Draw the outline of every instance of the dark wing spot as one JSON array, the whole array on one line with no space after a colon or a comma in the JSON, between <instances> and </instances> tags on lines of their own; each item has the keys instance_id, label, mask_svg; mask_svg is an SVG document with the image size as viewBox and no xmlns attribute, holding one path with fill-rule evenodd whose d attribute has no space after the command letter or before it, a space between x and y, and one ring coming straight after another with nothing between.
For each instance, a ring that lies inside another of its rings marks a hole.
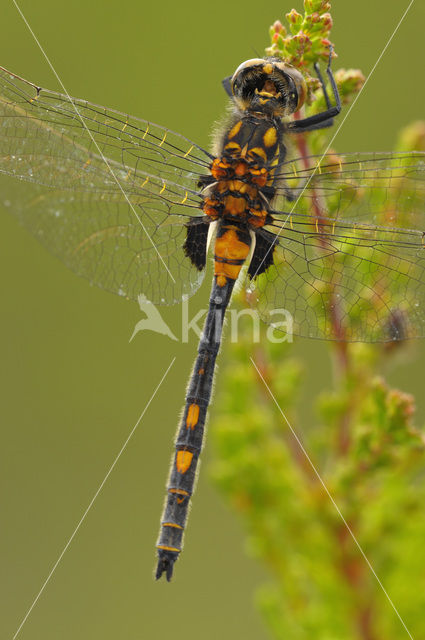
<instances>
[{"instance_id":1,"label":"dark wing spot","mask_svg":"<svg viewBox=\"0 0 425 640\"><path fill-rule=\"evenodd\" d=\"M205 222L201 219L195 218L186 225L187 231L186 239L183 247L185 254L191 261L194 266L200 271L205 268L206 262L206 256L207 242L209 226L210 222Z\"/></svg>"},{"instance_id":2,"label":"dark wing spot","mask_svg":"<svg viewBox=\"0 0 425 640\"><path fill-rule=\"evenodd\" d=\"M248 275L250 279L266 271L267 268L273 264L273 255L276 242L276 235L263 229L256 232L256 242L255 247L248 270Z\"/></svg>"}]
</instances>

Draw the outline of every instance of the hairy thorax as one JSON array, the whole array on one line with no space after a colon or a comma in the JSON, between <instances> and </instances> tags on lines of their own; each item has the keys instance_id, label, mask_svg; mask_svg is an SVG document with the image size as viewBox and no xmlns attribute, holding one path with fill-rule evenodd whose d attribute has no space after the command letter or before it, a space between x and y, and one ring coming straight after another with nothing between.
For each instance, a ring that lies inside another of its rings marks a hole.
<instances>
[{"instance_id":1,"label":"hairy thorax","mask_svg":"<svg viewBox=\"0 0 425 640\"><path fill-rule=\"evenodd\" d=\"M268 213L268 205L272 191L273 175L279 156L282 124L277 120L254 114L248 114L235 121L223 136L217 155L211 166L211 181L204 193L203 211L211 220L225 219L242 221L252 228L258 228L265 225Z\"/></svg>"}]
</instances>

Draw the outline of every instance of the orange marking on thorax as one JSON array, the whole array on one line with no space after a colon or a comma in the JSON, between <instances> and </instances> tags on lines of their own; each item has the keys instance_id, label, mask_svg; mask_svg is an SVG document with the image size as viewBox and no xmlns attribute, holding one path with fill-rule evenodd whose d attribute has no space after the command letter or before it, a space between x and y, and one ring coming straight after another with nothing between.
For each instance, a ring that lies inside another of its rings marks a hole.
<instances>
[{"instance_id":1,"label":"orange marking on thorax","mask_svg":"<svg viewBox=\"0 0 425 640\"><path fill-rule=\"evenodd\" d=\"M219 194L224 194L229 191L231 192L244 194L247 193L251 199L255 199L258 195L258 190L256 186L251 185L247 182L235 179L231 180L225 180L218 178L218 184L214 187ZM243 212L246 207L241 204L234 204L230 201L229 207L236 207L235 212L229 211L233 216ZM234 198L233 196L229 195L228 198Z\"/></svg>"},{"instance_id":2,"label":"orange marking on thorax","mask_svg":"<svg viewBox=\"0 0 425 640\"><path fill-rule=\"evenodd\" d=\"M247 201L242 197L236 197L229 195L224 198L224 203L225 213L230 215L237 216L245 212L247 207Z\"/></svg>"},{"instance_id":3,"label":"orange marking on thorax","mask_svg":"<svg viewBox=\"0 0 425 640\"><path fill-rule=\"evenodd\" d=\"M199 414L199 409L200 411L199 405L193 404L191 404L188 409L188 411L186 419L186 428L190 428L192 431L195 428L198 422Z\"/></svg>"},{"instance_id":4,"label":"orange marking on thorax","mask_svg":"<svg viewBox=\"0 0 425 640\"><path fill-rule=\"evenodd\" d=\"M266 185L268 178L268 171L264 168L260 168L262 169L251 169L250 171L252 178L252 182L260 187L262 187Z\"/></svg>"},{"instance_id":5,"label":"orange marking on thorax","mask_svg":"<svg viewBox=\"0 0 425 640\"><path fill-rule=\"evenodd\" d=\"M254 147L248 150L248 156L254 160L256 159L256 156L260 157L265 163L267 160L267 155L263 148L261 147Z\"/></svg>"},{"instance_id":6,"label":"orange marking on thorax","mask_svg":"<svg viewBox=\"0 0 425 640\"><path fill-rule=\"evenodd\" d=\"M249 218L249 222L251 226L258 228L264 226L267 216L267 211L265 210L257 210L251 209L250 211L251 217Z\"/></svg>"},{"instance_id":7,"label":"orange marking on thorax","mask_svg":"<svg viewBox=\"0 0 425 640\"><path fill-rule=\"evenodd\" d=\"M240 120L235 124L229 132L227 137L230 139L237 135L242 125L242 121Z\"/></svg>"},{"instance_id":8,"label":"orange marking on thorax","mask_svg":"<svg viewBox=\"0 0 425 640\"><path fill-rule=\"evenodd\" d=\"M237 164L234 170L235 171L235 175L240 176L242 176L246 174L248 170L247 164L245 162L241 162Z\"/></svg>"},{"instance_id":9,"label":"orange marking on thorax","mask_svg":"<svg viewBox=\"0 0 425 640\"><path fill-rule=\"evenodd\" d=\"M270 147L274 145L276 143L277 139L277 132L275 128L274 127L270 127L265 133L263 137L263 141L266 147Z\"/></svg>"},{"instance_id":10,"label":"orange marking on thorax","mask_svg":"<svg viewBox=\"0 0 425 640\"><path fill-rule=\"evenodd\" d=\"M203 205L203 210L205 214L209 216L213 219L217 219L218 215L216 207L218 207L220 203L216 200L213 200L209 198L206 198Z\"/></svg>"},{"instance_id":11,"label":"orange marking on thorax","mask_svg":"<svg viewBox=\"0 0 425 640\"><path fill-rule=\"evenodd\" d=\"M214 178L218 179L226 176L228 170L231 165L227 161L217 158L212 162L211 172Z\"/></svg>"},{"instance_id":12,"label":"orange marking on thorax","mask_svg":"<svg viewBox=\"0 0 425 640\"><path fill-rule=\"evenodd\" d=\"M224 149L227 150L236 150L240 151L241 149L240 145L238 143L234 142L229 142L225 145ZM241 150L241 154L243 157L243 153Z\"/></svg>"},{"instance_id":13,"label":"orange marking on thorax","mask_svg":"<svg viewBox=\"0 0 425 640\"><path fill-rule=\"evenodd\" d=\"M184 474L189 468L191 464L193 457L193 453L189 451L185 450L177 451L176 460L176 467L178 472Z\"/></svg>"},{"instance_id":14,"label":"orange marking on thorax","mask_svg":"<svg viewBox=\"0 0 425 640\"><path fill-rule=\"evenodd\" d=\"M250 150L247 144L240 153L238 158L228 160L218 158L214 159L211 168L211 173L216 181L208 197L204 198L203 210L206 215L215 220L223 216L232 216L250 220L254 217L253 226L258 227L264 224L265 215L262 210L263 206L260 200L259 190L273 180L272 171L258 165L258 156L247 162L240 159L240 155L246 154L250 157L253 151L267 158L265 150L258 146ZM277 135L276 130L271 127L264 133L268 144L272 144ZM236 143L231 142L227 145L233 148ZM222 284L226 280L221 280Z\"/></svg>"}]
</instances>

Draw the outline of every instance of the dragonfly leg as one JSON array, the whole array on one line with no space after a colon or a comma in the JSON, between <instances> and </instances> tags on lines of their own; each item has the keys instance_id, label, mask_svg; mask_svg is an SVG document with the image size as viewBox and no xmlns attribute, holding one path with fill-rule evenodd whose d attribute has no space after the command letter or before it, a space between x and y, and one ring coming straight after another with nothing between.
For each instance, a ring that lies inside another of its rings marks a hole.
<instances>
[{"instance_id":1,"label":"dragonfly leg","mask_svg":"<svg viewBox=\"0 0 425 640\"><path fill-rule=\"evenodd\" d=\"M222 85L227 95L231 98L233 98L233 94L231 86L231 82L232 76L228 76L222 80Z\"/></svg>"},{"instance_id":2,"label":"dragonfly leg","mask_svg":"<svg viewBox=\"0 0 425 640\"><path fill-rule=\"evenodd\" d=\"M300 120L295 120L287 125L288 131L295 133L302 133L331 126L333 123L333 118L341 112L341 102L339 93L331 67L332 51L333 51L331 46L328 63L326 71L332 90L335 101L335 105L331 105L329 97L326 90L324 82L319 69L317 65L314 66L324 93L327 106L327 110Z\"/></svg>"},{"instance_id":3,"label":"dragonfly leg","mask_svg":"<svg viewBox=\"0 0 425 640\"><path fill-rule=\"evenodd\" d=\"M325 99L327 107L327 109L330 109L332 105L331 104L329 96L327 92L326 85L323 78L320 68L317 62L314 65L314 67L315 71L320 83ZM330 60L329 63L327 64L330 64Z\"/></svg>"}]
</instances>

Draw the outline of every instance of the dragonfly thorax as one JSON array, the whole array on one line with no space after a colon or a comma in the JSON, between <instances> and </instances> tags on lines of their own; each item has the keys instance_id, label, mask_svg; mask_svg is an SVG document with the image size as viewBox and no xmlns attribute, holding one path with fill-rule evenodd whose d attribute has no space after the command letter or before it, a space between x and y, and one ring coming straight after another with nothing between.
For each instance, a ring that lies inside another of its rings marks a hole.
<instances>
[{"instance_id":1,"label":"dragonfly thorax","mask_svg":"<svg viewBox=\"0 0 425 640\"><path fill-rule=\"evenodd\" d=\"M207 191L208 195L204 199L203 211L211 220L226 219L232 220L236 218L254 227L263 226L267 216L266 203L260 188L265 186L270 178L267 168L251 165L240 159L229 160L217 158L213 163L211 171L212 175L216 180Z\"/></svg>"},{"instance_id":2,"label":"dragonfly thorax","mask_svg":"<svg viewBox=\"0 0 425 640\"><path fill-rule=\"evenodd\" d=\"M273 192L272 186L274 169L282 150L282 124L279 119L244 114L241 118L233 122L223 135L217 157L211 165L211 175L208 187L204 191L203 212L212 219L226 218L230 219L237 218L246 222L249 226L257 228L264 225L267 217L268 202Z\"/></svg>"}]
</instances>

